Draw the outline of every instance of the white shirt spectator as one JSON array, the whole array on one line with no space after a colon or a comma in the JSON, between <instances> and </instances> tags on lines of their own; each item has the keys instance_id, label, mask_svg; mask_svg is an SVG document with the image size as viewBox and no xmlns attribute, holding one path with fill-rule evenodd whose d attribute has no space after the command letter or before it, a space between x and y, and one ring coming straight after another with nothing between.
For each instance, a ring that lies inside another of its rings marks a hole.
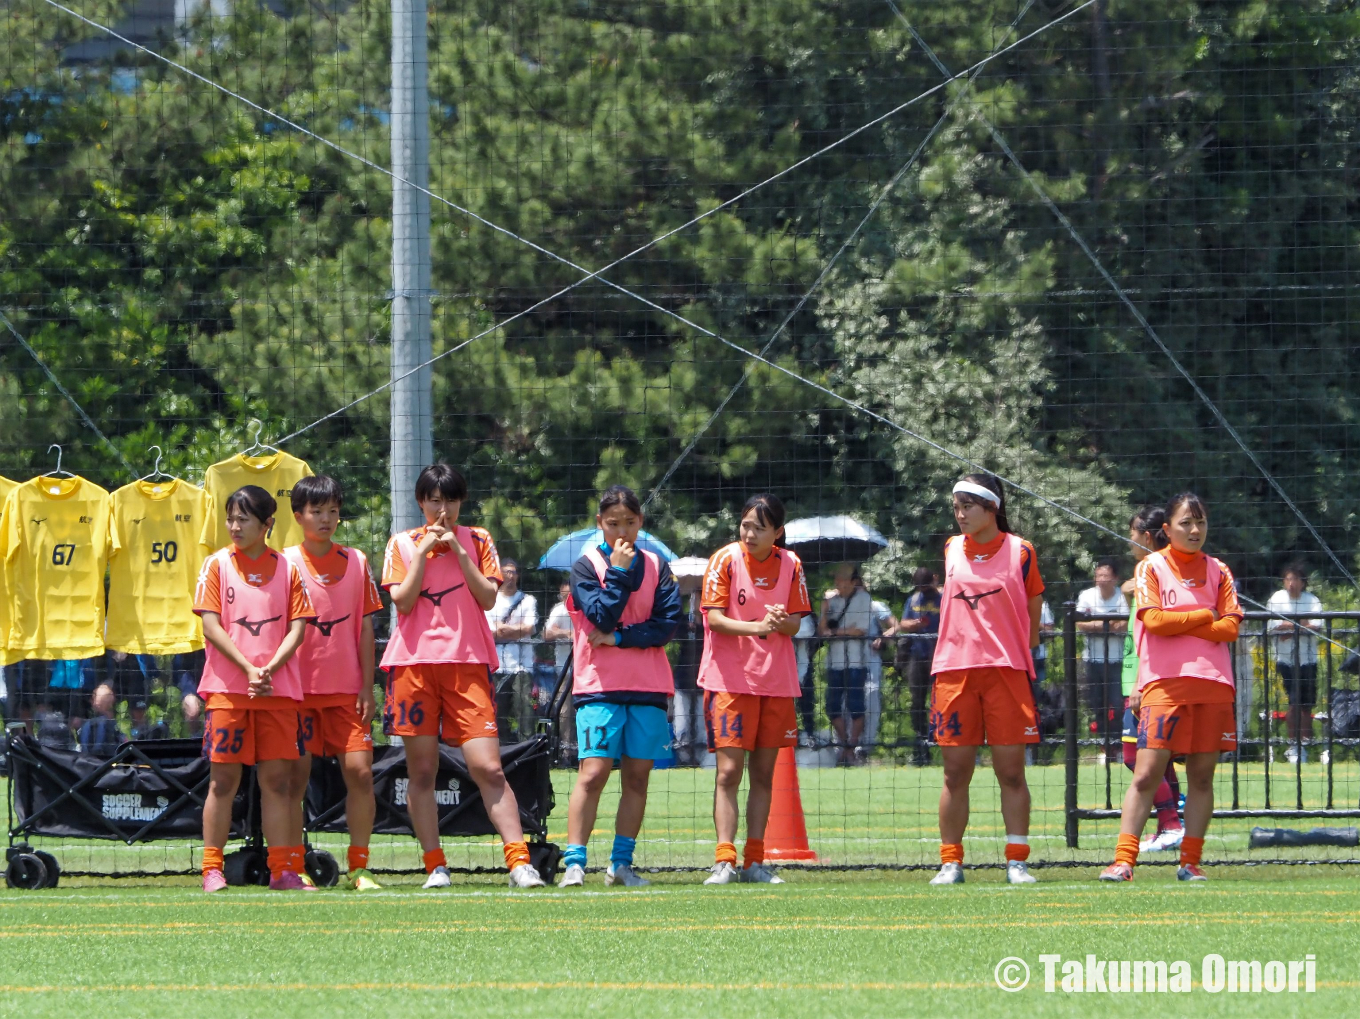
<instances>
[{"instance_id":1,"label":"white shirt spectator","mask_svg":"<svg viewBox=\"0 0 1360 1019\"><path fill-rule=\"evenodd\" d=\"M870 621L864 650L869 669L877 673L881 673L882 659L881 651L875 650L872 645L873 641L881 637L892 617L890 608L879 600L871 600Z\"/></svg>"},{"instance_id":2,"label":"white shirt spectator","mask_svg":"<svg viewBox=\"0 0 1360 1019\"><path fill-rule=\"evenodd\" d=\"M1127 618L1130 607L1122 591L1116 586L1113 596L1108 599L1102 597L1099 588L1094 586L1081 592L1076 603L1076 612L1097 615L1117 615ZM1108 636L1101 634L1084 634L1083 660L1090 662L1122 661L1125 636L1124 632L1111 632Z\"/></svg>"},{"instance_id":3,"label":"white shirt spectator","mask_svg":"<svg viewBox=\"0 0 1360 1019\"><path fill-rule=\"evenodd\" d=\"M847 628L858 629L868 633L872 622L872 600L867 590L859 588L852 593L848 605L842 596L833 593L830 598L826 616L829 625L834 629ZM832 636L827 639L827 668L836 670L866 668L865 640Z\"/></svg>"},{"instance_id":4,"label":"white shirt spectator","mask_svg":"<svg viewBox=\"0 0 1360 1019\"><path fill-rule=\"evenodd\" d=\"M1323 606L1317 596L1306 590L1302 591L1298 599L1291 598L1287 590L1282 589L1273 593L1266 604L1269 611L1291 614L1323 611ZM1270 620L1267 624L1272 634L1275 634L1273 651L1277 662L1292 668L1294 651L1294 634L1282 620ZM1314 632L1302 627L1299 633L1299 665L1316 664L1318 639ZM1307 620L1314 625L1321 626L1321 620Z\"/></svg>"},{"instance_id":5,"label":"white shirt spectator","mask_svg":"<svg viewBox=\"0 0 1360 1019\"><path fill-rule=\"evenodd\" d=\"M812 639L816 637L817 619L815 614L809 613L802 617L799 628L794 640L799 679L806 675L809 663L809 645Z\"/></svg>"},{"instance_id":6,"label":"white shirt spectator","mask_svg":"<svg viewBox=\"0 0 1360 1019\"><path fill-rule=\"evenodd\" d=\"M553 606L545 623L545 628L554 627L569 634L573 633L573 625L565 603L560 601ZM565 666L566 662L572 651L572 642L569 638L552 641L556 665L559 671Z\"/></svg>"},{"instance_id":7,"label":"white shirt spectator","mask_svg":"<svg viewBox=\"0 0 1360 1019\"><path fill-rule=\"evenodd\" d=\"M521 592L509 595L501 589L497 594L495 605L486 614L487 621L493 628L502 623L529 626L531 634L537 627L538 619L535 597ZM534 664L534 638L530 636L518 640L496 643L499 660L499 671L505 673L531 672Z\"/></svg>"},{"instance_id":8,"label":"white shirt spectator","mask_svg":"<svg viewBox=\"0 0 1360 1019\"><path fill-rule=\"evenodd\" d=\"M1049 630L1055 626L1054 616L1048 603L1045 599L1041 604L1040 625L1041 637L1039 645L1033 652L1033 658L1036 663L1047 661L1049 654L1049 644L1042 638L1046 635L1045 631Z\"/></svg>"}]
</instances>

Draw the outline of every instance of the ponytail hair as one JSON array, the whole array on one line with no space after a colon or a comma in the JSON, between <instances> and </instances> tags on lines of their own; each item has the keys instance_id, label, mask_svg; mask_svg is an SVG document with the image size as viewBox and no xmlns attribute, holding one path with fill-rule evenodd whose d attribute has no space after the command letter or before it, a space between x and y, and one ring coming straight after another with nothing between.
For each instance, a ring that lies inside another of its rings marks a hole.
<instances>
[{"instance_id":1,"label":"ponytail hair","mask_svg":"<svg viewBox=\"0 0 1360 1019\"><path fill-rule=\"evenodd\" d=\"M1148 534L1151 538L1151 551L1158 551L1166 547L1169 542L1163 528L1167 520L1167 513L1163 507L1151 505L1145 505L1130 519L1129 526L1130 530Z\"/></svg>"},{"instance_id":2,"label":"ponytail hair","mask_svg":"<svg viewBox=\"0 0 1360 1019\"><path fill-rule=\"evenodd\" d=\"M963 493L959 493L957 498L974 502L987 508L995 510L997 529L1003 533L1011 533L1011 528L1008 521L1005 496L1003 487L998 479L994 475L987 473L972 473L964 476L961 480L982 486L995 494L998 498L998 502L994 505L976 497Z\"/></svg>"}]
</instances>

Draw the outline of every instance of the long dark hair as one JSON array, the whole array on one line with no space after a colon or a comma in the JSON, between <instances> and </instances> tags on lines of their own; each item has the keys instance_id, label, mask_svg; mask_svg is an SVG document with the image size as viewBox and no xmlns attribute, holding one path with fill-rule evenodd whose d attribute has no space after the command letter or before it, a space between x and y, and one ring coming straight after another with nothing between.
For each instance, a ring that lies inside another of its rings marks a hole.
<instances>
[{"instance_id":1,"label":"long dark hair","mask_svg":"<svg viewBox=\"0 0 1360 1019\"><path fill-rule=\"evenodd\" d=\"M623 485L613 485L604 492L600 500L598 511L602 516L612 506L620 505L640 518L645 519L640 501L632 489Z\"/></svg>"},{"instance_id":2,"label":"long dark hair","mask_svg":"<svg viewBox=\"0 0 1360 1019\"><path fill-rule=\"evenodd\" d=\"M225 502L224 513L228 514L234 509L254 517L263 524L277 514L277 501L267 490L255 485L245 485L230 494Z\"/></svg>"},{"instance_id":3,"label":"long dark hair","mask_svg":"<svg viewBox=\"0 0 1360 1019\"><path fill-rule=\"evenodd\" d=\"M785 508L781 500L775 495L768 493L753 495L744 505L738 517L739 521L745 517L748 513L754 511L760 524L776 530L783 528L786 516Z\"/></svg>"},{"instance_id":4,"label":"long dark hair","mask_svg":"<svg viewBox=\"0 0 1360 1019\"><path fill-rule=\"evenodd\" d=\"M1152 551L1159 551L1168 544L1168 539L1163 529L1167 519L1167 513L1163 507L1151 505L1144 505L1129 521L1130 530L1150 534L1152 541Z\"/></svg>"},{"instance_id":5,"label":"long dark hair","mask_svg":"<svg viewBox=\"0 0 1360 1019\"><path fill-rule=\"evenodd\" d=\"M972 473L964 476L961 480L982 486L996 494L999 501L995 508L996 522L999 531L1003 533L1012 533L1007 517L1005 496L1003 487L998 479L991 474L979 473ZM960 493L957 497L961 499L973 501L988 508L993 508L990 504L976 496L971 496L966 493Z\"/></svg>"}]
</instances>

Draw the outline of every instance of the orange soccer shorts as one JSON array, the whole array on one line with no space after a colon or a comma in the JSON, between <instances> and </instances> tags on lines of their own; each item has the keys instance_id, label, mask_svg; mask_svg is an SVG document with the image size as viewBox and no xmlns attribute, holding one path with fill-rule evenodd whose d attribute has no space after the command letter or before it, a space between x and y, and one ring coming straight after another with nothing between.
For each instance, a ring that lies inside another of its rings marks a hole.
<instances>
[{"instance_id":1,"label":"orange soccer shorts","mask_svg":"<svg viewBox=\"0 0 1360 1019\"><path fill-rule=\"evenodd\" d=\"M390 672L383 716L384 732L390 736L441 736L445 742L456 746L474 738L498 738L494 692L488 666L475 663L436 663L393 667Z\"/></svg>"},{"instance_id":2,"label":"orange soccer shorts","mask_svg":"<svg viewBox=\"0 0 1360 1019\"><path fill-rule=\"evenodd\" d=\"M1224 684L1193 678L1181 678L1152 681L1142 693L1137 746L1141 749L1169 750L1174 755L1229 751L1236 749L1237 739L1233 689Z\"/></svg>"},{"instance_id":3,"label":"orange soccer shorts","mask_svg":"<svg viewBox=\"0 0 1360 1019\"><path fill-rule=\"evenodd\" d=\"M705 691L703 704L708 750L715 751L719 748L740 748L747 751L796 745L798 728L795 698L731 693L720 691Z\"/></svg>"},{"instance_id":4,"label":"orange soccer shorts","mask_svg":"<svg viewBox=\"0 0 1360 1019\"><path fill-rule=\"evenodd\" d=\"M999 667L979 667L941 672L934 677L931 707L931 728L935 742L941 746L1005 746L1036 743L1040 740L1037 718L1028 674L1024 671Z\"/></svg>"},{"instance_id":5,"label":"orange soccer shorts","mask_svg":"<svg viewBox=\"0 0 1360 1019\"><path fill-rule=\"evenodd\" d=\"M371 752L373 748L371 726L364 724L357 708L357 696L349 694L305 695L300 710L304 752L315 756L334 757L357 752Z\"/></svg>"},{"instance_id":6,"label":"orange soccer shorts","mask_svg":"<svg viewBox=\"0 0 1360 1019\"><path fill-rule=\"evenodd\" d=\"M270 760L296 760L302 755L302 736L297 702L283 697L256 697L219 693L208 695L203 742L203 755L213 763L227 763L251 765Z\"/></svg>"}]
</instances>

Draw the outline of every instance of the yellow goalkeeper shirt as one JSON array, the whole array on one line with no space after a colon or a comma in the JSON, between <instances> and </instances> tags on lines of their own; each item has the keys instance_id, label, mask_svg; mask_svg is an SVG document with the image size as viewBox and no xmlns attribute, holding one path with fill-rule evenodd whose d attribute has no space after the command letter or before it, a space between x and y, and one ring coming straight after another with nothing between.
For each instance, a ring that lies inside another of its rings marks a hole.
<instances>
[{"instance_id":1,"label":"yellow goalkeeper shirt","mask_svg":"<svg viewBox=\"0 0 1360 1019\"><path fill-rule=\"evenodd\" d=\"M205 474L204 487L209 500L208 513L202 532L202 542L211 552L226 546L230 541L225 522L225 500L237 489L246 485L255 485L267 490L279 503L274 525L267 538L268 546L278 551L301 542L303 538L302 530L293 517L289 499L293 485L299 480L314 473L306 462L280 451L263 457L249 457L239 454L209 467Z\"/></svg>"},{"instance_id":2,"label":"yellow goalkeeper shirt","mask_svg":"<svg viewBox=\"0 0 1360 1019\"><path fill-rule=\"evenodd\" d=\"M14 487L7 498L4 511L5 569L11 610L7 645L11 655L18 658L75 659L97 656L104 652L105 595L104 582L108 558L117 546L117 536L112 525L111 496L106 490L84 479L41 476Z\"/></svg>"},{"instance_id":3,"label":"yellow goalkeeper shirt","mask_svg":"<svg viewBox=\"0 0 1360 1019\"><path fill-rule=\"evenodd\" d=\"M4 569L0 566L0 665L7 665L19 659L8 651L8 634L10 622L10 610L8 592ZM0 562L4 558L4 526L3 507L9 494L19 484L7 478L0 477Z\"/></svg>"},{"instance_id":4,"label":"yellow goalkeeper shirt","mask_svg":"<svg viewBox=\"0 0 1360 1019\"><path fill-rule=\"evenodd\" d=\"M201 620L192 610L195 582L208 551L201 543L208 499L204 490L177 478L154 482L140 480L116 490L112 495L113 517L119 547L110 560L109 608L105 641L109 648L130 653L167 655L189 652L203 647Z\"/></svg>"}]
</instances>

